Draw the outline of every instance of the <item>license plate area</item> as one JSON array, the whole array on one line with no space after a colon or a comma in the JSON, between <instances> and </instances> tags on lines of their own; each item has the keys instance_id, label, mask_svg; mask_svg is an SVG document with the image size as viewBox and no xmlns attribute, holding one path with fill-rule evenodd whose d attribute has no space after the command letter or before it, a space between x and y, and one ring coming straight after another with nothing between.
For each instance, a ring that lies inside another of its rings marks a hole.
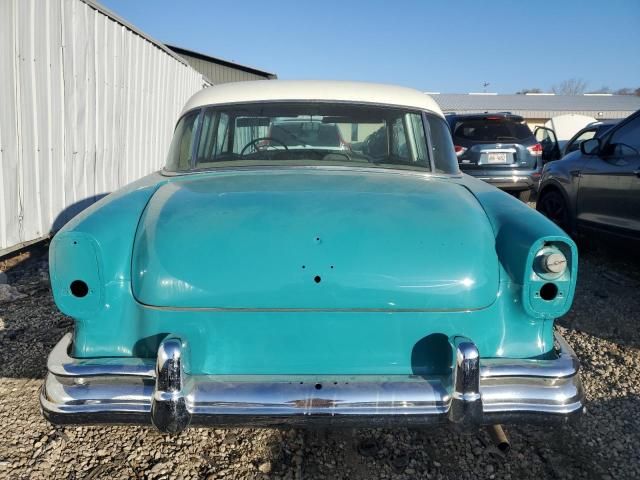
<instances>
[{"instance_id":1,"label":"license plate area","mask_svg":"<svg viewBox=\"0 0 640 480\"><path fill-rule=\"evenodd\" d=\"M506 164L507 162L507 155L509 155L505 152L487 152L487 163L490 164Z\"/></svg>"}]
</instances>

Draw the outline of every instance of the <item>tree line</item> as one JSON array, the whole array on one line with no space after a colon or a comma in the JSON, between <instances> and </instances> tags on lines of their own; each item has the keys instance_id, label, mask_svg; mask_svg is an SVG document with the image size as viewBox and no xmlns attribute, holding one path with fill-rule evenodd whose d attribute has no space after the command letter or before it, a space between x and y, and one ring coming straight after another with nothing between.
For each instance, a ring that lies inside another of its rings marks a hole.
<instances>
[{"instance_id":1,"label":"tree line","mask_svg":"<svg viewBox=\"0 0 640 480\"><path fill-rule=\"evenodd\" d=\"M545 91L539 88L526 88L516 92L517 94L538 93L553 93L559 95L581 95L587 93L593 93L621 95L633 95L640 96L640 88L631 88L627 87L614 90L610 89L607 85L594 90L588 90L588 83L582 79L578 78L572 78L553 85L550 89L550 91Z\"/></svg>"}]
</instances>

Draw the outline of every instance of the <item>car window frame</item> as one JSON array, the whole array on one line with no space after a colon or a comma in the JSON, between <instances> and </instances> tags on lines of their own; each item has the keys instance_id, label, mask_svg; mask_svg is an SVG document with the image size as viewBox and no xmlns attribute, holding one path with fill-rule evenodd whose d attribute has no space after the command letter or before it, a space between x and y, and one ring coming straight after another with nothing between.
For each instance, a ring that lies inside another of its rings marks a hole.
<instances>
[{"instance_id":1,"label":"car window frame","mask_svg":"<svg viewBox=\"0 0 640 480\"><path fill-rule=\"evenodd\" d=\"M167 165L171 151L171 147L175 138L176 131L184 119L195 113L194 122L196 125L196 134L200 131L201 125L202 108L195 108L183 113L176 122L173 129L170 142L166 154L165 163L163 166L162 171L167 173L184 172L190 171L193 167L193 161L199 141L191 143L188 161L186 162L189 166L189 170L182 170L178 169L174 170L167 170ZM195 138L199 138L199 136Z\"/></svg>"},{"instance_id":2,"label":"car window frame","mask_svg":"<svg viewBox=\"0 0 640 480\"><path fill-rule=\"evenodd\" d=\"M579 150L581 142L595 138L598 136L598 129L597 125L592 127L586 127L582 130L577 133L573 138L569 140L564 149L564 153L567 154ZM588 132L592 132L594 133L593 137L589 138L590 139L579 140L581 136ZM575 145L578 145L571 151L570 148Z\"/></svg>"},{"instance_id":3,"label":"car window frame","mask_svg":"<svg viewBox=\"0 0 640 480\"><path fill-rule=\"evenodd\" d=\"M422 111L423 119L423 125L426 130L426 135L428 151L427 153L430 160L432 173L436 175L459 175L461 174L457 158L452 159L451 171L443 172L438 172L436 166L434 148L432 138L431 125L429 121L429 116L444 124L443 126L451 139L452 146L454 145L453 136L449 122L447 117L443 117L429 111Z\"/></svg>"},{"instance_id":4,"label":"car window frame","mask_svg":"<svg viewBox=\"0 0 640 480\"><path fill-rule=\"evenodd\" d=\"M640 122L640 109L633 114L628 117L613 127L606 131L602 138L601 144L602 146L599 156L604 159L615 157L615 152L611 150L610 146L615 145L612 141L613 136L620 130L624 128L628 125L635 121ZM636 149L630 146L628 146L631 148ZM600 138L596 136L595 138Z\"/></svg>"}]
</instances>

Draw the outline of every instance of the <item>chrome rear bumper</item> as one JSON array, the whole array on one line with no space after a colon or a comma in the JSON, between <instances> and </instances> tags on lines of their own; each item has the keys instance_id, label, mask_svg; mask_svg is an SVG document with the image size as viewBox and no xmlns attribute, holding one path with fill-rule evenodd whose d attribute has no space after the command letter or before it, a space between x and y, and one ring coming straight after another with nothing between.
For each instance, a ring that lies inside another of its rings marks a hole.
<instances>
[{"instance_id":1,"label":"chrome rear bumper","mask_svg":"<svg viewBox=\"0 0 640 480\"><path fill-rule=\"evenodd\" d=\"M167 337L159 348L157 360L116 358L75 359L68 356L72 335L66 334L49 355L47 376L41 392L41 405L44 416L53 424L154 424L160 431L177 432L189 426L241 425L248 426L272 426L313 424L359 426L425 425L451 422L463 426L502 423L531 423L566 420L582 412L584 395L578 372L579 363L573 351L560 336L556 334L556 358L549 360L481 359L473 342L463 337L451 338L453 368L450 375L427 378L413 375L371 376L263 376L189 375L184 365L188 355L187 346L177 337Z\"/></svg>"}]
</instances>

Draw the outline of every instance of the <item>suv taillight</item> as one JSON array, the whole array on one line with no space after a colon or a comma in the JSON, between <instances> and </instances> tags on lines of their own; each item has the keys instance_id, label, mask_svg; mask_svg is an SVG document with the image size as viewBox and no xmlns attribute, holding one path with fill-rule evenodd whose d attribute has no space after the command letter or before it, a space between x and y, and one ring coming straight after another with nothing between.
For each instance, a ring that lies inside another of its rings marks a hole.
<instances>
[{"instance_id":1,"label":"suv taillight","mask_svg":"<svg viewBox=\"0 0 640 480\"><path fill-rule=\"evenodd\" d=\"M466 152L467 148L461 146L455 145L454 148L456 154L459 158L461 156Z\"/></svg>"},{"instance_id":2,"label":"suv taillight","mask_svg":"<svg viewBox=\"0 0 640 480\"><path fill-rule=\"evenodd\" d=\"M533 156L541 156L543 152L543 149L541 144L540 143L537 143L534 145L526 148Z\"/></svg>"}]
</instances>

